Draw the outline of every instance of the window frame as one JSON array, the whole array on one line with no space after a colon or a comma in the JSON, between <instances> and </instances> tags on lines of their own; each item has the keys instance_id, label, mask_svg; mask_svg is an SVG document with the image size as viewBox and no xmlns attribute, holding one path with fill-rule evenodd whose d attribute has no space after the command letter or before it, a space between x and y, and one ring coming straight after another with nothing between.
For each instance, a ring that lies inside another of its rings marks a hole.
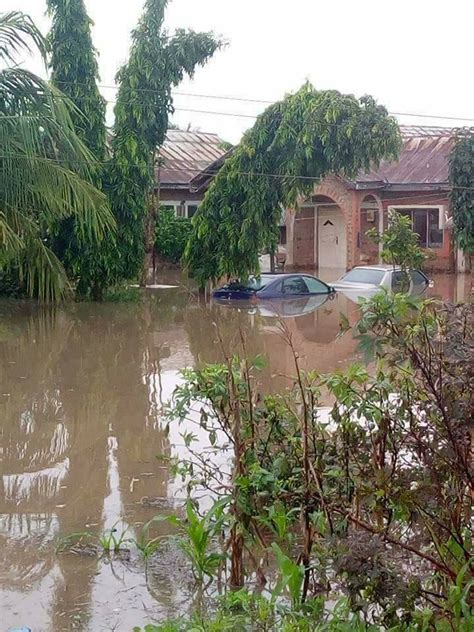
<instances>
[{"instance_id":1,"label":"window frame","mask_svg":"<svg viewBox=\"0 0 474 632\"><path fill-rule=\"evenodd\" d=\"M426 228L427 242L426 246L422 245L421 247L425 249L431 249L438 250L443 248L445 244L445 221L443 221L445 216L445 205L441 204L413 204L411 205L389 205L387 208L389 216L389 223L390 221L390 214L394 212L424 209L426 210ZM432 245L429 244L429 210L438 210L438 228L441 232L442 239L440 244ZM413 228L413 213L411 217Z\"/></svg>"},{"instance_id":2,"label":"window frame","mask_svg":"<svg viewBox=\"0 0 474 632\"><path fill-rule=\"evenodd\" d=\"M175 217L177 217L178 213L179 202L171 200L159 200L159 206L162 207L173 207L174 211Z\"/></svg>"}]
</instances>

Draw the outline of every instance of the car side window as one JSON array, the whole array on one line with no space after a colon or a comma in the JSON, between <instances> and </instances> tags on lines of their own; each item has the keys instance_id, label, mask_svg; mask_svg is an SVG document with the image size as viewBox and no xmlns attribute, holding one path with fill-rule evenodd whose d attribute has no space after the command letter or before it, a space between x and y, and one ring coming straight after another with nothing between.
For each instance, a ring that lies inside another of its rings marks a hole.
<instances>
[{"instance_id":1,"label":"car side window","mask_svg":"<svg viewBox=\"0 0 474 632\"><path fill-rule=\"evenodd\" d=\"M297 295L308 294L309 292L308 288L304 280L300 277L291 277L283 280L283 295Z\"/></svg>"},{"instance_id":2,"label":"car side window","mask_svg":"<svg viewBox=\"0 0 474 632\"><path fill-rule=\"evenodd\" d=\"M406 274L402 271L394 271L392 274L391 286L391 290L395 293L407 292L410 288L406 285L409 285L409 280Z\"/></svg>"},{"instance_id":3,"label":"car side window","mask_svg":"<svg viewBox=\"0 0 474 632\"><path fill-rule=\"evenodd\" d=\"M304 281L308 288L309 292L315 294L319 294L328 293L328 287L321 281L315 278L309 277L304 277Z\"/></svg>"},{"instance_id":4,"label":"car side window","mask_svg":"<svg viewBox=\"0 0 474 632\"><path fill-rule=\"evenodd\" d=\"M423 274L416 270L410 272L413 284L416 288L420 287L425 286L427 282L426 279Z\"/></svg>"}]
</instances>

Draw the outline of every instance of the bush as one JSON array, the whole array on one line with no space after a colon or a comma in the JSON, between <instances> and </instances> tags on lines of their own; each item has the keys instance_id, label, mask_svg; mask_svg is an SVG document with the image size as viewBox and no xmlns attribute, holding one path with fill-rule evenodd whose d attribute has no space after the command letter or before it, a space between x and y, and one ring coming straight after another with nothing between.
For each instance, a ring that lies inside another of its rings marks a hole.
<instances>
[{"instance_id":1,"label":"bush","mask_svg":"<svg viewBox=\"0 0 474 632\"><path fill-rule=\"evenodd\" d=\"M174 263L179 263L182 257L187 242L191 233L191 220L183 217L176 217L173 210L169 209L160 209L157 216L156 224L155 249L158 254Z\"/></svg>"}]
</instances>

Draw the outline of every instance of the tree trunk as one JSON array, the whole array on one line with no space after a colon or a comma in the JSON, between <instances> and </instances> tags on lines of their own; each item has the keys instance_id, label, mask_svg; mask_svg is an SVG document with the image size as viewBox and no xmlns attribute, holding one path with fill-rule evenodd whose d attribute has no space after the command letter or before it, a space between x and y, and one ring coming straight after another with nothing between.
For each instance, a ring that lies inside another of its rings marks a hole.
<instances>
[{"instance_id":1,"label":"tree trunk","mask_svg":"<svg viewBox=\"0 0 474 632\"><path fill-rule=\"evenodd\" d=\"M150 263L152 263L153 269L153 275L152 282L155 283L155 262L154 251L156 222L156 218L159 207L160 191L160 180L158 175L156 183L150 197L150 204L145 221L145 233L144 238L145 254L143 267L140 282L140 287L145 287L147 283L149 269ZM156 152L153 157L153 169L157 163Z\"/></svg>"},{"instance_id":2,"label":"tree trunk","mask_svg":"<svg viewBox=\"0 0 474 632\"><path fill-rule=\"evenodd\" d=\"M269 254L270 258L270 271L271 273L275 273L276 269L276 262L275 253L272 249Z\"/></svg>"}]
</instances>

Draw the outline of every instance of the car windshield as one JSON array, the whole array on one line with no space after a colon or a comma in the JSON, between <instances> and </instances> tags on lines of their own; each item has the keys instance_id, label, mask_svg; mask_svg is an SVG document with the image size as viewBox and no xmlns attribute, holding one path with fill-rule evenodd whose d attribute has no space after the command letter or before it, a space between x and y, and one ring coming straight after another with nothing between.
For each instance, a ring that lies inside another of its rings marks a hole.
<instances>
[{"instance_id":1,"label":"car windshield","mask_svg":"<svg viewBox=\"0 0 474 632\"><path fill-rule=\"evenodd\" d=\"M249 290L258 291L262 289L274 281L278 277L275 275L263 275L260 277L251 277L246 281L237 281L231 282L228 286L229 289L238 290Z\"/></svg>"},{"instance_id":2,"label":"car windshield","mask_svg":"<svg viewBox=\"0 0 474 632\"><path fill-rule=\"evenodd\" d=\"M380 284L386 272L383 270L364 268L355 268L341 278L341 281L353 283L360 283L376 285Z\"/></svg>"}]
</instances>

